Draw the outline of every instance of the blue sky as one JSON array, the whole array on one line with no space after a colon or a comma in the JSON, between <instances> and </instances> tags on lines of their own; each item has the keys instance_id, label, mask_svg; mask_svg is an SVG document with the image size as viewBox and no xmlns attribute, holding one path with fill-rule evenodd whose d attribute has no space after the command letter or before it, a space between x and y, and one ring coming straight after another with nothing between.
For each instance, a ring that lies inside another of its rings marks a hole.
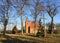
<instances>
[{"instance_id":1,"label":"blue sky","mask_svg":"<svg viewBox=\"0 0 60 43\"><path fill-rule=\"evenodd\" d=\"M9 23L11 23L7 25L7 29L11 30L14 26L15 24L19 30L20 28L21 30L21 24L20 17L17 12L16 9L11 6L11 9L8 11L10 11L9 15L10 19L9 17ZM28 7L23 9L25 9L25 14L28 14L28 15L26 15L22 18L25 18L23 19L24 21L23 22L25 26L25 24L26 17L28 17L30 21L33 21L33 18L30 16L29 16L30 13L31 15L31 13ZM59 7L58 12L54 18L54 23L60 23L60 9ZM46 23L52 22L51 21L51 20L50 16L46 13L44 14L46 19ZM3 29L4 28L3 23L0 23L0 29ZM56 2L59 2L59 0L56 0ZM60 3L56 4L59 5L59 4ZM1 1L0 4L2 3ZM32 9L32 8L31 7L31 9ZM1 15L1 14L0 13L0 15Z\"/></svg>"},{"instance_id":2,"label":"blue sky","mask_svg":"<svg viewBox=\"0 0 60 43\"><path fill-rule=\"evenodd\" d=\"M54 23L60 23L60 19L59 21L60 17L60 13L59 13L55 15L54 18ZM46 20L46 22L51 22L51 19L49 15L47 13L45 16Z\"/></svg>"}]
</instances>

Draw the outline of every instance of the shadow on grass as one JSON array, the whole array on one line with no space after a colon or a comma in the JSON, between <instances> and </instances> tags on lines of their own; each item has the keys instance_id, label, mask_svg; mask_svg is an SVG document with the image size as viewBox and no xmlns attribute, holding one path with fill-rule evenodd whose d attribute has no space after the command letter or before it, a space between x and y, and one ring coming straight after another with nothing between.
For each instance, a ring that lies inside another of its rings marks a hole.
<instances>
[{"instance_id":1,"label":"shadow on grass","mask_svg":"<svg viewBox=\"0 0 60 43\"><path fill-rule=\"evenodd\" d=\"M2 43L35 43L33 42L28 41L24 41L22 40L16 38L18 37L13 38L7 35L5 35L6 40L1 40Z\"/></svg>"},{"instance_id":2,"label":"shadow on grass","mask_svg":"<svg viewBox=\"0 0 60 43\"><path fill-rule=\"evenodd\" d=\"M36 38L35 40L31 38L21 37L15 36L11 37L11 36L6 35L3 37L7 39L5 40L1 40L2 43L44 43L44 41L43 40L39 40L38 39L38 42ZM27 39L27 40L20 40L22 39ZM28 39L30 41L27 41ZM21 39L19 39L20 37Z\"/></svg>"},{"instance_id":3,"label":"shadow on grass","mask_svg":"<svg viewBox=\"0 0 60 43\"><path fill-rule=\"evenodd\" d=\"M17 38L21 38L17 36L14 36L14 38L7 35L6 35L2 37L6 38L6 40L1 40L1 43L38 43L34 41L33 41L21 40L22 39L24 39L24 37L21 37L22 38L20 39ZM30 39L29 38L29 40L30 40Z\"/></svg>"},{"instance_id":4,"label":"shadow on grass","mask_svg":"<svg viewBox=\"0 0 60 43\"><path fill-rule=\"evenodd\" d=\"M26 34L24 35L29 36L36 37L34 34Z\"/></svg>"}]
</instances>

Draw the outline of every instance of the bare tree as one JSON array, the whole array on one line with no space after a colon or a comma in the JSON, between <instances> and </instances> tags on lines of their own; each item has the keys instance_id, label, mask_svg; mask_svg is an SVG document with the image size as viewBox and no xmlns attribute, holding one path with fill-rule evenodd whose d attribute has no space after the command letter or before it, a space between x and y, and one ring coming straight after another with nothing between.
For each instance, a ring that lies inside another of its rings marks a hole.
<instances>
[{"instance_id":1,"label":"bare tree","mask_svg":"<svg viewBox=\"0 0 60 43\"><path fill-rule=\"evenodd\" d=\"M0 10L0 13L4 15L3 19L4 17L3 22L4 20L4 30L3 35L5 35L6 31L6 27L8 23L9 16L8 13L9 15L10 6L14 6L12 7L17 8L13 5L16 5L16 3L15 1L7 0L5 0L3 6L2 5L2 10ZM14 2L15 4L13 4ZM2 2L3 2L3 1L2 0Z\"/></svg>"},{"instance_id":2,"label":"bare tree","mask_svg":"<svg viewBox=\"0 0 60 43\"><path fill-rule=\"evenodd\" d=\"M22 33L23 35L23 16L25 15L24 12L25 12L24 9L25 5L29 6L29 2L28 4L29 0L21 0L21 4L20 5L18 4L20 7L18 8L18 12L20 16L21 23L21 27ZM20 3L20 2L19 1L19 3Z\"/></svg>"},{"instance_id":3,"label":"bare tree","mask_svg":"<svg viewBox=\"0 0 60 43\"><path fill-rule=\"evenodd\" d=\"M35 9L31 11L33 12L32 13L34 20L34 25L35 23L34 28L34 34L36 35L35 31L36 33L36 24L38 16L43 10L44 12L44 7L40 1L41 0L36 0L36 2L32 1L35 3L33 7L33 5L31 6Z\"/></svg>"},{"instance_id":4,"label":"bare tree","mask_svg":"<svg viewBox=\"0 0 60 43\"><path fill-rule=\"evenodd\" d=\"M47 11L48 13L51 18L51 29L52 29L51 33L53 36L54 30L54 17L57 13L57 8L59 8L55 5L57 4L52 3L54 4L50 4L48 0L47 7Z\"/></svg>"},{"instance_id":5,"label":"bare tree","mask_svg":"<svg viewBox=\"0 0 60 43\"><path fill-rule=\"evenodd\" d=\"M9 6L10 2L9 4L10 0L6 0L7 4L6 11L6 15L4 25L4 30L3 34L4 36L6 32L6 28L8 21L8 16Z\"/></svg>"}]
</instances>

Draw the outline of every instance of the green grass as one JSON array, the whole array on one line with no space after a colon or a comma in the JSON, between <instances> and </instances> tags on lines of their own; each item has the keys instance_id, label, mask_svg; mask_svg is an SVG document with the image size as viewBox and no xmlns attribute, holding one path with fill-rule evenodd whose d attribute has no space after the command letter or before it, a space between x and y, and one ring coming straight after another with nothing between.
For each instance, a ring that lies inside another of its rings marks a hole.
<instances>
[{"instance_id":1,"label":"green grass","mask_svg":"<svg viewBox=\"0 0 60 43\"><path fill-rule=\"evenodd\" d=\"M60 37L60 34L54 34L54 37Z\"/></svg>"}]
</instances>

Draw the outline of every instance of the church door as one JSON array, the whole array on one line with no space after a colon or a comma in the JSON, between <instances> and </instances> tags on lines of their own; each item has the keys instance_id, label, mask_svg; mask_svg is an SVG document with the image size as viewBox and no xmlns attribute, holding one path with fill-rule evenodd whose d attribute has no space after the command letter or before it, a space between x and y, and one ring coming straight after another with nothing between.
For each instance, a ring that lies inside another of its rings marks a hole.
<instances>
[{"instance_id":1,"label":"church door","mask_svg":"<svg viewBox=\"0 0 60 43\"><path fill-rule=\"evenodd\" d=\"M30 27L28 27L28 33L30 33Z\"/></svg>"}]
</instances>

